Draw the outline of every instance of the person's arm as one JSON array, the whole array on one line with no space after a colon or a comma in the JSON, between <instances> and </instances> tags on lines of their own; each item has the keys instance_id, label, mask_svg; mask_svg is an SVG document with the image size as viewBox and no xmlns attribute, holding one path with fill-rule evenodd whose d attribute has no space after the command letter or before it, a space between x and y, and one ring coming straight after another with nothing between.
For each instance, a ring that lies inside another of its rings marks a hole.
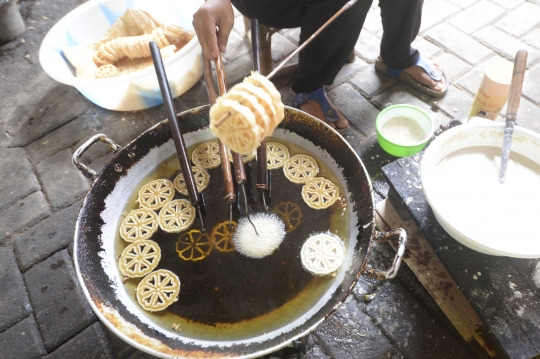
<instances>
[{"instance_id":1,"label":"person's arm","mask_svg":"<svg viewBox=\"0 0 540 359\"><path fill-rule=\"evenodd\" d=\"M234 15L231 3L231 0L209 0L204 3L194 15L193 20L193 25L202 48L204 56L209 59L213 60L217 58L218 51L225 52L228 38L234 23ZM216 26L218 29L216 34Z\"/></svg>"}]
</instances>

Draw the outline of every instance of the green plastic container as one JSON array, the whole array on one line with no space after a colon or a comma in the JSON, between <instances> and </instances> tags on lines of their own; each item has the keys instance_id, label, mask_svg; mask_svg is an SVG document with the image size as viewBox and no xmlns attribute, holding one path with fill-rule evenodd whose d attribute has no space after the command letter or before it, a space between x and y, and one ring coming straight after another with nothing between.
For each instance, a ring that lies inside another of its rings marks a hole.
<instances>
[{"instance_id":1,"label":"green plastic container","mask_svg":"<svg viewBox=\"0 0 540 359\"><path fill-rule=\"evenodd\" d=\"M376 128L378 141L383 150L389 154L398 157L404 157L413 155L419 152L424 148L431 137L432 137L435 130L433 121L429 115L423 110L415 106L402 104L390 106L381 111L377 117L376 122ZM416 121L424 131L426 135L425 139L414 144L408 145L397 143L391 141L383 135L381 129L389 120L398 116L403 116L408 117Z\"/></svg>"}]
</instances>

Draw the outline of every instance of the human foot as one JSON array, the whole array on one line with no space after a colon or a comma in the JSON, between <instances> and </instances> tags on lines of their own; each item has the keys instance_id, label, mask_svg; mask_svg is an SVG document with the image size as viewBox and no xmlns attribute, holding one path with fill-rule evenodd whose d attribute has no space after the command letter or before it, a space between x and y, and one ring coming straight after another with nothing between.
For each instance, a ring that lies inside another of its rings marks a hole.
<instances>
[{"instance_id":1,"label":"human foot","mask_svg":"<svg viewBox=\"0 0 540 359\"><path fill-rule=\"evenodd\" d=\"M300 93L294 95L294 103L295 107L321 120L342 134L346 132L349 125L348 121L329 100L323 88L322 88L310 93Z\"/></svg>"},{"instance_id":2,"label":"human foot","mask_svg":"<svg viewBox=\"0 0 540 359\"><path fill-rule=\"evenodd\" d=\"M431 78L428 73L422 67L415 65L412 66L403 70L403 71L411 76L415 80L422 85L434 91L438 92L442 92L446 86L445 79L443 76L438 82ZM440 67L437 63L432 62L431 64L433 69L434 69L438 72L442 73L442 69Z\"/></svg>"},{"instance_id":3,"label":"human foot","mask_svg":"<svg viewBox=\"0 0 540 359\"><path fill-rule=\"evenodd\" d=\"M379 57L376 61L375 68L379 71L396 78L408 84L421 92L434 97L442 97L446 94L448 87L448 83L444 73L438 64L429 63L420 57L415 65L403 70L393 69L384 64L383 60Z\"/></svg>"}]
</instances>

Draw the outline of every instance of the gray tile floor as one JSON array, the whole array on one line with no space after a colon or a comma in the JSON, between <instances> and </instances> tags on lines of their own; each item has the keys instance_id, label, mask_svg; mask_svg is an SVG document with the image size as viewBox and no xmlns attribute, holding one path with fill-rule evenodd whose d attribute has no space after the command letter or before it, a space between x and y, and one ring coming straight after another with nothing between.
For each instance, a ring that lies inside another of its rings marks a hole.
<instances>
[{"instance_id":1,"label":"gray tile floor","mask_svg":"<svg viewBox=\"0 0 540 359\"><path fill-rule=\"evenodd\" d=\"M76 148L93 134L103 132L123 146L153 124L165 118L162 106L142 111L123 113L107 111L92 104L73 88L56 82L43 73L38 60L39 46L48 29L66 13L84 1L78 0L22 0L18 5L28 29L18 40L0 45L0 151L0 285L0 358L145 358L150 357L125 344L102 326L88 307L76 279L70 248L77 212L90 183L72 166L70 158ZM448 95L440 100L430 99L375 71L373 66L382 32L377 4L373 5L356 47L356 61L345 66L332 86L328 87L329 95L352 124L345 137L361 157L373 181L377 200L385 198L388 188L380 174L380 167L395 159L382 152L375 139L374 120L378 112L388 104L405 103L420 106L442 123L467 117L486 63L500 57L512 60L517 49L525 47L530 53L518 118L520 125L540 132L540 88L537 84L540 74L540 0L429 0L425 3L421 33L414 43L424 56L435 60L444 68L451 83ZM397 279L383 283L362 277L344 304L307 339L307 355L293 349L271 354L268 358L426 358L469 358L485 356L479 348L463 341L407 267L403 266ZM250 48L244 37L242 18L238 16L224 60L229 83L234 84L248 74L251 67ZM298 29L288 29L275 34L273 57L277 62L297 46ZM175 102L178 110L182 111L207 103L206 89L202 80ZM83 157L96 169L100 169L110 156L106 147L96 146ZM381 244L373 261L378 264L388 262L393 250ZM291 96L285 80L281 89L285 103L291 106ZM363 297L370 292L377 296L369 303Z\"/></svg>"}]
</instances>

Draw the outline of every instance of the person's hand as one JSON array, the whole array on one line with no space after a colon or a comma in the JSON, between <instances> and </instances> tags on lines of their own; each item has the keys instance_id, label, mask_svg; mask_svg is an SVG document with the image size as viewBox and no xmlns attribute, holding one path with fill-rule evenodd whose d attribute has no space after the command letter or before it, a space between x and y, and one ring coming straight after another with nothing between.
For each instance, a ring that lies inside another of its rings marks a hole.
<instances>
[{"instance_id":1,"label":"person's hand","mask_svg":"<svg viewBox=\"0 0 540 359\"><path fill-rule=\"evenodd\" d=\"M193 24L203 51L204 56L209 59L214 60L218 57L218 51L225 52L228 38L234 23L234 15L231 3L231 0L208 0L202 5L194 15L193 20ZM216 27L219 28L216 34Z\"/></svg>"}]
</instances>

